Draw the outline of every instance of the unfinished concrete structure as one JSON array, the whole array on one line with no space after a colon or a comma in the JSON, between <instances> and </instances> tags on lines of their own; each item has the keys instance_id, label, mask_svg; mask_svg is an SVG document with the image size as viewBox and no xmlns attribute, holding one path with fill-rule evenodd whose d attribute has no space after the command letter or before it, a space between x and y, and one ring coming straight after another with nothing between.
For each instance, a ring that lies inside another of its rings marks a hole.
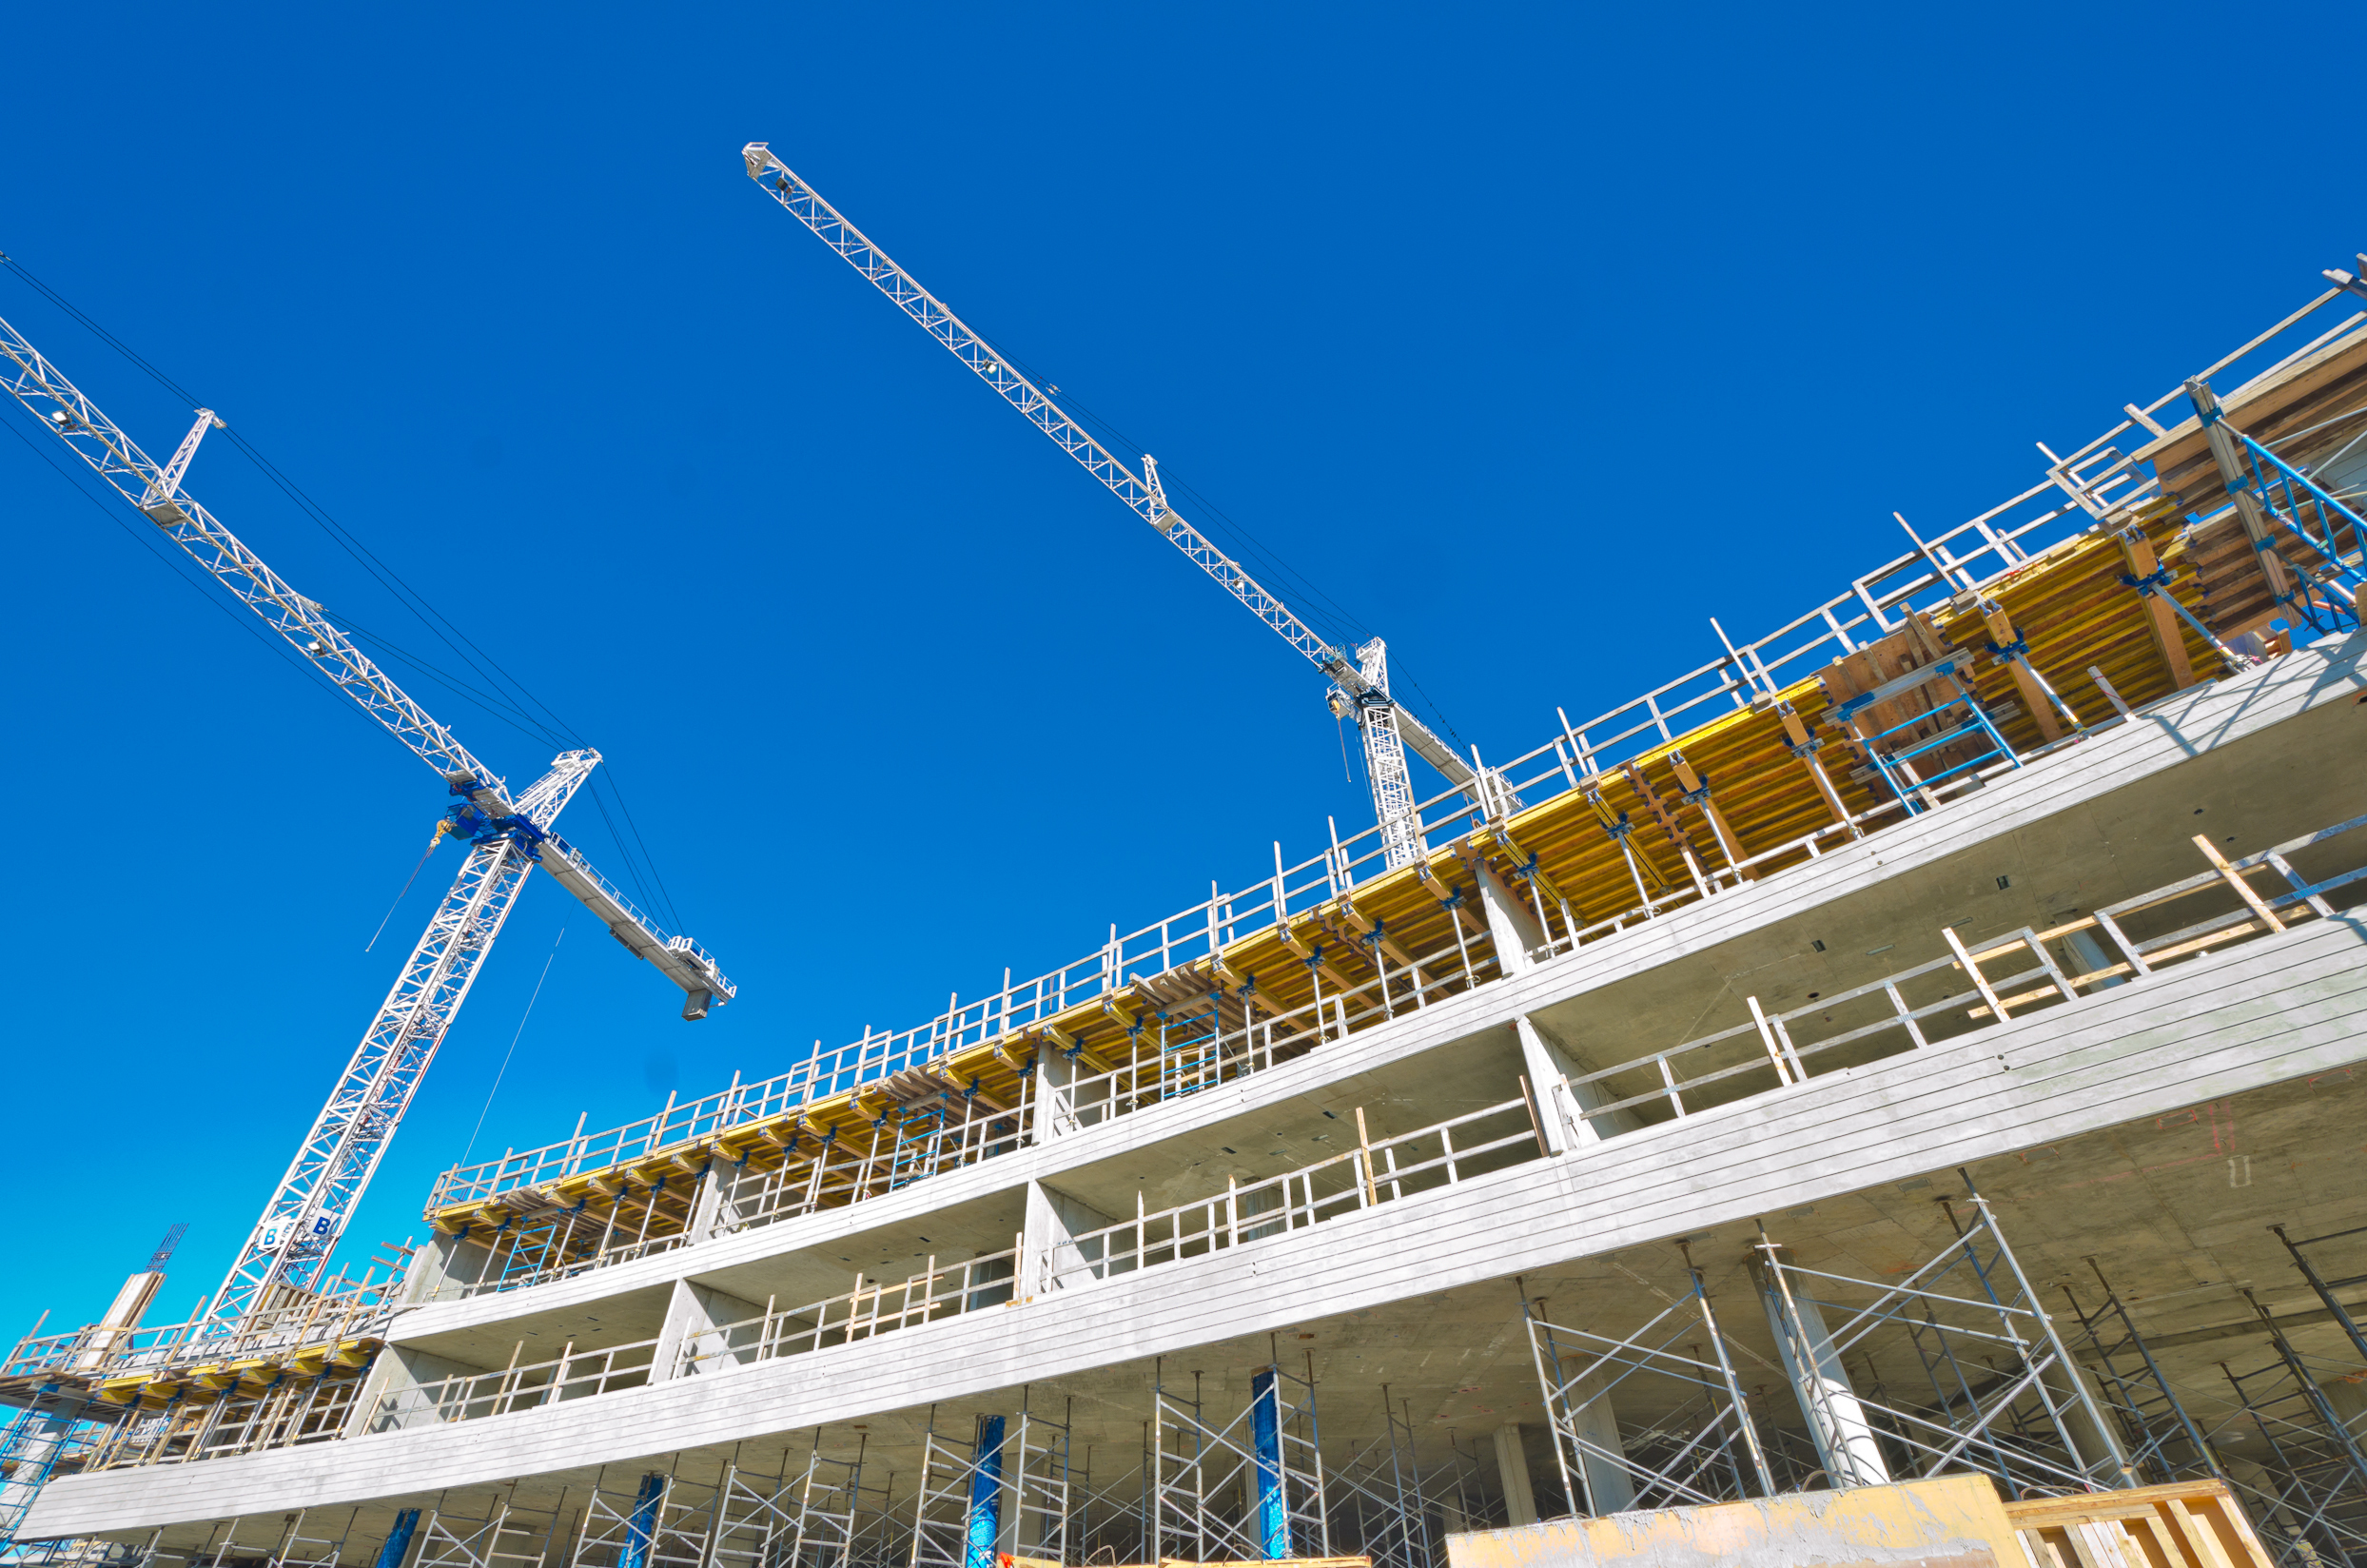
<instances>
[{"instance_id":1,"label":"unfinished concrete structure","mask_svg":"<svg viewBox=\"0 0 2367 1568\"><path fill-rule=\"evenodd\" d=\"M2048 470L2033 490L1884 564L1790 624L1422 805L1412 862L1390 866L1378 828L1100 946L1078 961L639 1122L446 1172L427 1202L435 1234L392 1285L331 1283L228 1325L108 1323L22 1343L1 1371L18 1464L54 1473L18 1532L70 1558L398 1568L975 1568L997 1553L1079 1563L1363 1555L1394 1568L1439 1568L1445 1532L1971 1471L2022 1498L2220 1476L2284 1561L2367 1561L2367 1345L2351 1311L2367 1246L2356 1107L2366 1048L2367 678L2357 617L2367 337L2341 286Z\"/></svg>"}]
</instances>

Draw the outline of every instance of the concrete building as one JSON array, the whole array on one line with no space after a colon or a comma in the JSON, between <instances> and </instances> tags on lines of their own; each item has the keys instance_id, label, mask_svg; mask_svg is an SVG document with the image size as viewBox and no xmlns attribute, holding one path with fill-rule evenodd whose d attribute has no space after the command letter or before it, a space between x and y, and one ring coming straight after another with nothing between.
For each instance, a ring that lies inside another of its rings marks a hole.
<instances>
[{"instance_id":1,"label":"concrete building","mask_svg":"<svg viewBox=\"0 0 2367 1568\"><path fill-rule=\"evenodd\" d=\"M1979 1470L2017 1497L2223 1475L2285 1561L2367 1561L2367 1344L2355 1325L2367 1207L2357 1121L2367 1056L2367 696L2344 417L2367 409L2367 343L2354 315L2169 428L2159 399L2009 504L1887 563L1795 623L1425 805L1421 859L1383 870L1369 833L913 1029L855 1043L637 1123L446 1173L427 1204L436 1232L393 1286L286 1301L229 1332L103 1325L20 1345L0 1391L49 1421L48 1481L18 1534L127 1561L576 1568L976 1564L986 1553L1083 1563L1362 1555L1397 1568L1436 1568L1449 1531ZM2257 437L2222 470L2214 430Z\"/></svg>"}]
</instances>

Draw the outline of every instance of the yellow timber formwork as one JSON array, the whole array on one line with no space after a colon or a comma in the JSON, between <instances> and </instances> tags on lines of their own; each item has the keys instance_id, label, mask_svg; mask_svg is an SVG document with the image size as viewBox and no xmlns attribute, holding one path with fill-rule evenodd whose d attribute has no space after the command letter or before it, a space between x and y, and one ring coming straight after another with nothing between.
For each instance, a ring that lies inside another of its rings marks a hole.
<instances>
[{"instance_id":1,"label":"yellow timber formwork","mask_svg":"<svg viewBox=\"0 0 2367 1568\"><path fill-rule=\"evenodd\" d=\"M1168 971L1074 1005L1048 1020L939 1056L917 1068L596 1169L428 1210L428 1220L443 1234L495 1231L539 1212L616 1205L643 1232L687 1223L693 1182L714 1162L759 1172L856 1165L878 1171L890 1112L923 1099L1007 1117L1024 1106L1039 1054L1061 1050L1086 1074L1159 1070L1163 1012L1184 997L1215 998L1228 1029L1275 1019L1275 1057L1314 1046L1318 1000L1358 988L1422 988L1426 1001L1489 977L1496 965L1473 886L1480 871L1505 878L1538 913L1555 946L1595 939L1644 912L1779 872L1811 855L1803 839L1821 831L1875 832L1906 813L1831 709L1839 699L1896 676L1902 633L1687 732L1539 805L1463 834L1427 855ZM2083 724L2114 715L2090 669L2133 707L2222 673L2224 656L2162 604L2125 581L2168 569L2167 592L2181 597L2193 580L2176 507L2156 502L2122 528L2070 538L1912 626L1913 639L1968 661L1980 701L2016 752L2027 755L2072 731L2029 676L2032 668ZM1995 657L2002 638L2026 646L2026 668ZM870 1186L837 1184L836 1202L855 1202Z\"/></svg>"}]
</instances>

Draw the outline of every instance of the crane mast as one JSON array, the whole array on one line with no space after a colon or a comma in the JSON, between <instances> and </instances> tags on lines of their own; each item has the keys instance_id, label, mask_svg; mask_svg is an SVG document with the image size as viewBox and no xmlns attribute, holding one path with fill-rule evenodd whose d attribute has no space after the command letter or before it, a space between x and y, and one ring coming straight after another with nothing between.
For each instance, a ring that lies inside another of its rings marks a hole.
<instances>
[{"instance_id":1,"label":"crane mast","mask_svg":"<svg viewBox=\"0 0 2367 1568\"><path fill-rule=\"evenodd\" d=\"M183 480L207 430L224 422L205 409L167 462L160 466L10 323L0 320L0 387L337 686L442 777L455 802L438 828L468 844L461 868L308 1131L207 1310L225 1323L309 1287L330 1256L502 926L529 870L538 863L606 924L621 942L685 990L685 1018L699 1018L736 991L694 941L660 931L552 828L556 818L601 758L591 749L563 753L541 778L513 799L504 783L365 656L314 600L300 595L184 490Z\"/></svg>"},{"instance_id":2,"label":"crane mast","mask_svg":"<svg viewBox=\"0 0 2367 1568\"><path fill-rule=\"evenodd\" d=\"M1167 503L1153 459L1145 454L1140 476L1076 423L1049 396L982 339L762 144L751 143L742 151L749 176L1134 512L1332 680L1331 705L1336 715L1357 718L1386 862L1393 869L1425 853L1405 752L1409 748L1479 804L1485 804L1474 768L1389 696L1385 644L1378 637L1351 653L1330 644Z\"/></svg>"}]
</instances>

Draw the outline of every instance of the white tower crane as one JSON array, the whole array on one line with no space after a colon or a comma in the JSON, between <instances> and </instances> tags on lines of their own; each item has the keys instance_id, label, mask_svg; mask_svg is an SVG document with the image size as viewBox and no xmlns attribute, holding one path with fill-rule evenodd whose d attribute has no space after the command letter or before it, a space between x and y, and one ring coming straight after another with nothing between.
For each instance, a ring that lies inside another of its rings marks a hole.
<instances>
[{"instance_id":1,"label":"white tower crane","mask_svg":"<svg viewBox=\"0 0 2367 1568\"><path fill-rule=\"evenodd\" d=\"M1390 697L1385 645L1378 637L1350 654L1329 644L1167 503L1153 459L1144 454L1141 477L1103 447L1051 400L851 224L761 143L750 143L742 151L749 175L1005 400L1333 681L1329 700L1336 715L1357 717L1386 864L1394 869L1426 853L1405 755L1408 747L1485 809L1499 809L1483 794L1502 783L1483 786L1473 766Z\"/></svg>"},{"instance_id":2,"label":"white tower crane","mask_svg":"<svg viewBox=\"0 0 2367 1568\"><path fill-rule=\"evenodd\" d=\"M0 369L7 390L98 475L440 776L457 801L439 827L470 846L459 874L388 993L209 1305L208 1317L225 1323L309 1287L331 1254L498 935L530 867L538 863L600 919L626 947L658 968L686 992L685 1019L697 1019L736 993L710 957L687 937L664 935L550 827L600 758L593 750L564 752L542 777L517 795L359 650L317 603L295 591L185 491L181 482L206 431L223 422L204 409L170 461L160 467L8 323L0 321Z\"/></svg>"}]
</instances>

